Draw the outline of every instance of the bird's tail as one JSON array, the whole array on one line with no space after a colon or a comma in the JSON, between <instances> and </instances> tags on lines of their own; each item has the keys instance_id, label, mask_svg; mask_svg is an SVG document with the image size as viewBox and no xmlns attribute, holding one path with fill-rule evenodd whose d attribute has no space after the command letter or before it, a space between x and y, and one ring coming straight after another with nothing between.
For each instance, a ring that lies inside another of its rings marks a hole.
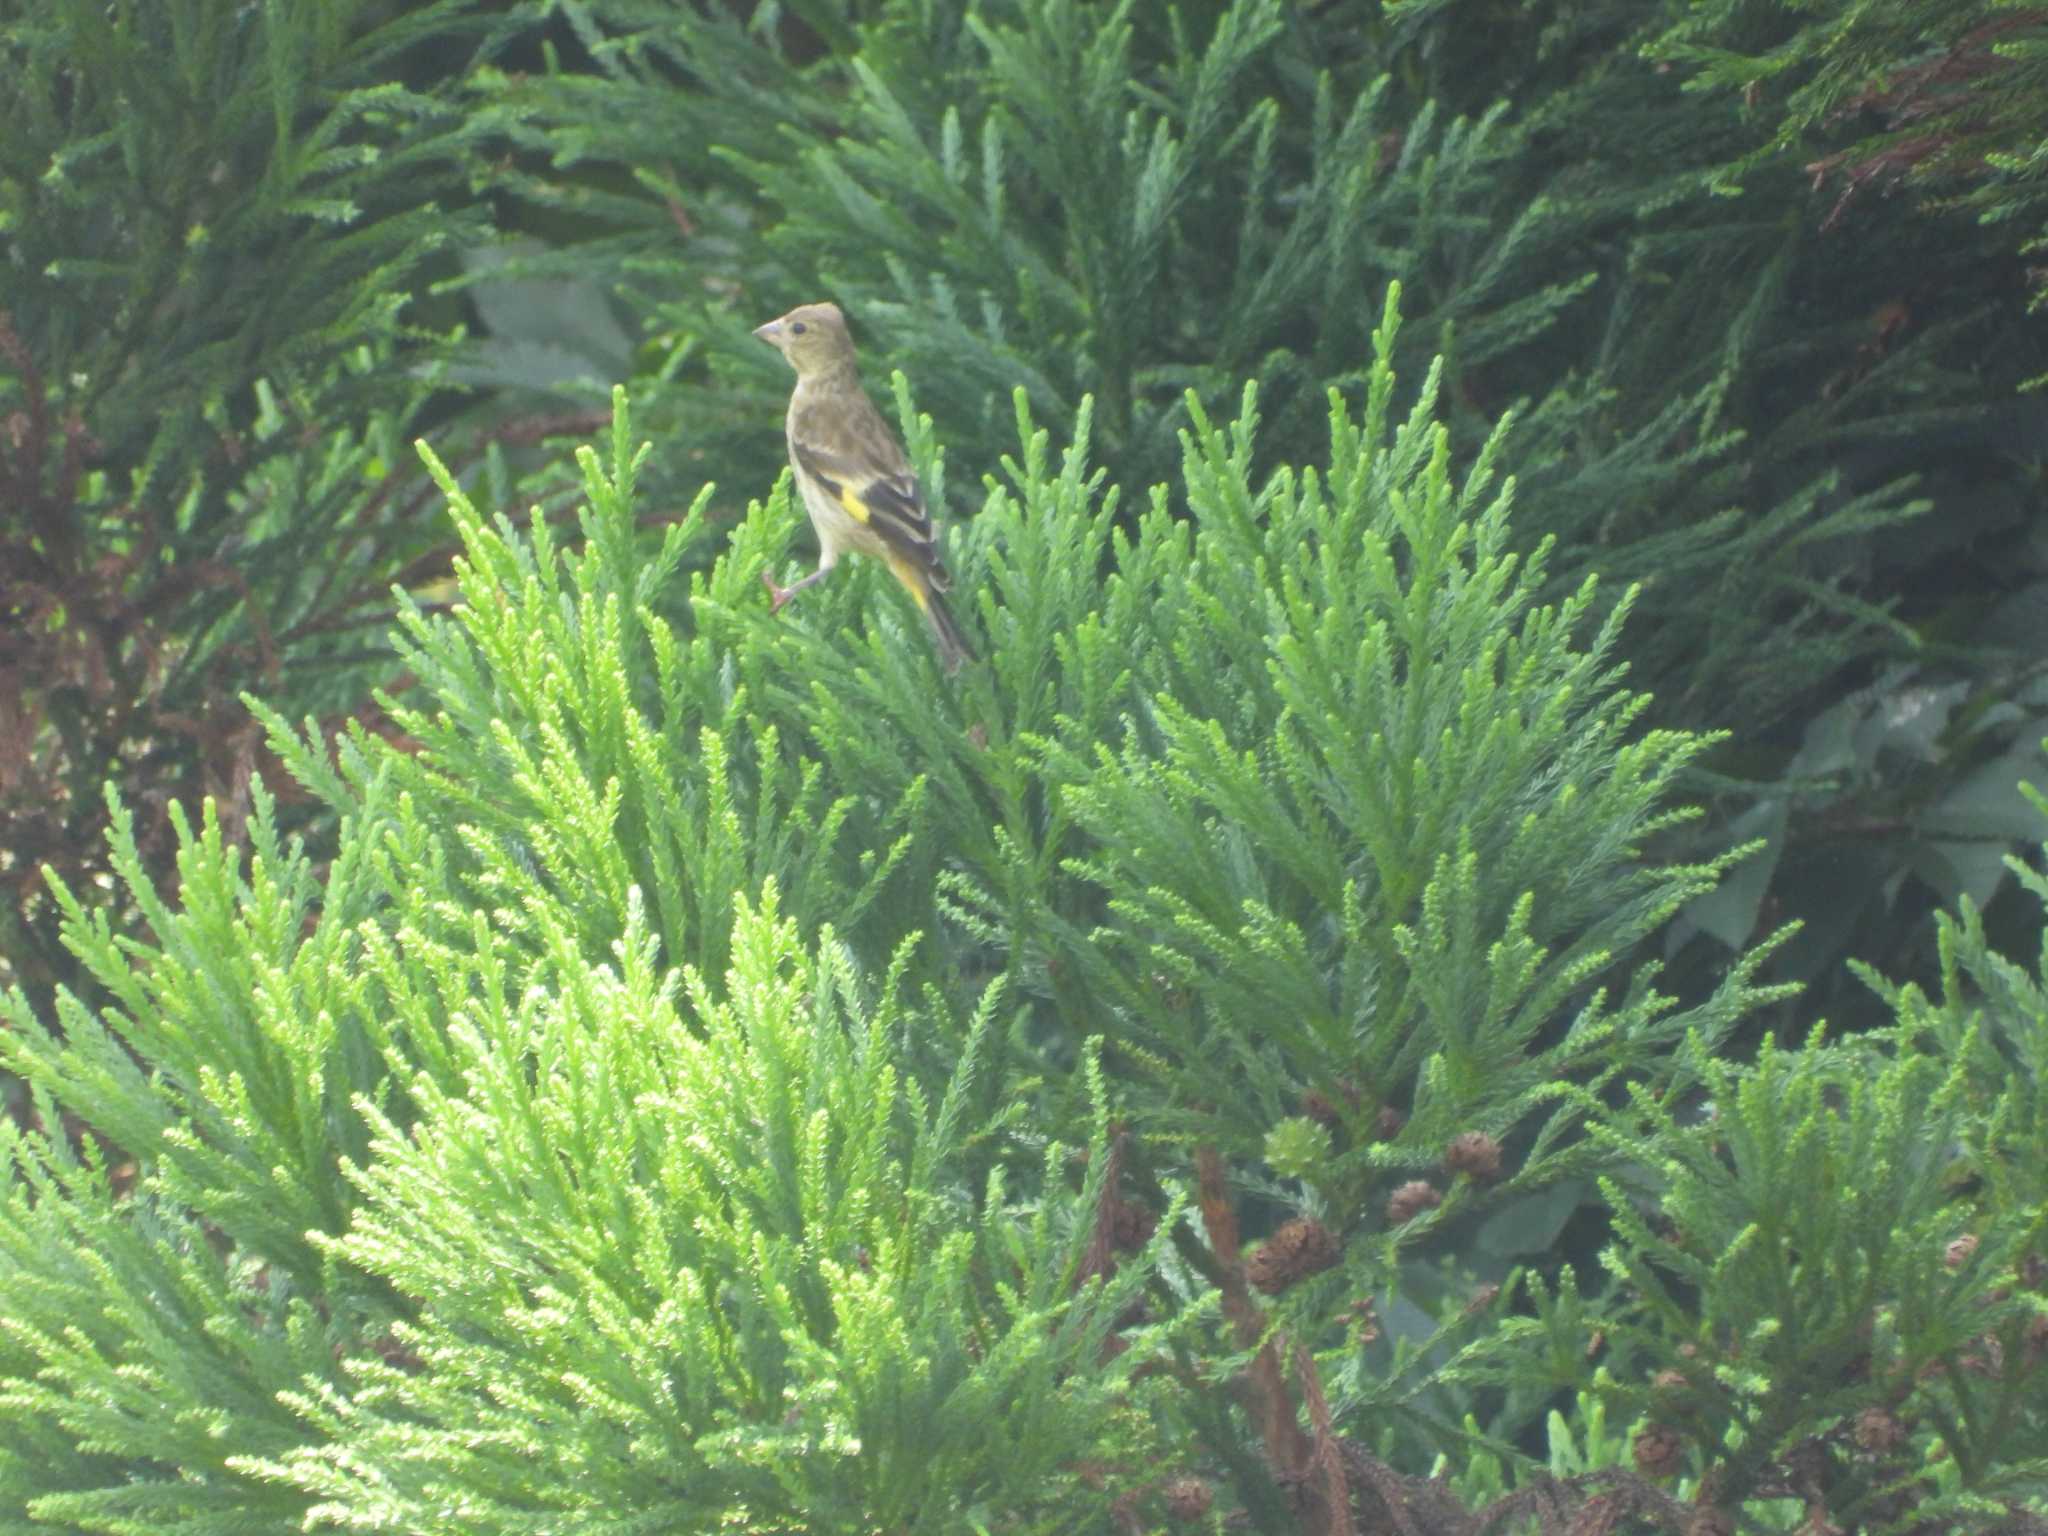
<instances>
[{"instance_id":1,"label":"bird's tail","mask_svg":"<svg viewBox=\"0 0 2048 1536\"><path fill-rule=\"evenodd\" d=\"M910 594L929 623L944 670L949 674L956 673L962 664L976 658L940 592L949 582L943 566L917 559L890 548L882 555L891 572Z\"/></svg>"},{"instance_id":2,"label":"bird's tail","mask_svg":"<svg viewBox=\"0 0 2048 1536\"><path fill-rule=\"evenodd\" d=\"M975 655L941 594L927 585L925 602L921 605L931 628L944 670L949 674L957 672L963 663L974 660Z\"/></svg>"}]
</instances>

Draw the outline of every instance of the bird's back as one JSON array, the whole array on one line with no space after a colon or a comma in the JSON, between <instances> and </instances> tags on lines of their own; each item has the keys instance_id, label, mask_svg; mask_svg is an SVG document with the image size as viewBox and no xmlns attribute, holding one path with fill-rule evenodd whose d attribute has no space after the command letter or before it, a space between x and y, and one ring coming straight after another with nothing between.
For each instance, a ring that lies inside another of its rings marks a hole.
<instances>
[{"instance_id":1,"label":"bird's back","mask_svg":"<svg viewBox=\"0 0 2048 1536\"><path fill-rule=\"evenodd\" d=\"M791 397L785 425L793 456L797 445L836 445L883 476L910 476L911 466L895 435L868 396L855 370L849 368L828 374L800 378Z\"/></svg>"}]
</instances>

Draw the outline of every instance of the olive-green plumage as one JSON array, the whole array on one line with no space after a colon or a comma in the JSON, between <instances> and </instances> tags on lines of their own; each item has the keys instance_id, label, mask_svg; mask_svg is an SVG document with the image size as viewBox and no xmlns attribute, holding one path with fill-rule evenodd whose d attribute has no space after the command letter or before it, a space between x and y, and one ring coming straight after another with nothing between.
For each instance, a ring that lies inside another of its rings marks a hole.
<instances>
[{"instance_id":1,"label":"olive-green plumage","mask_svg":"<svg viewBox=\"0 0 2048 1536\"><path fill-rule=\"evenodd\" d=\"M819 566L812 575L781 589L764 571L777 610L803 588L823 578L849 550L878 558L912 597L928 622L948 673L974 656L941 594L951 587L919 483L897 439L861 385L854 348L841 311L830 302L803 306L758 328L753 334L780 350L797 374L785 424L793 476L820 542Z\"/></svg>"}]
</instances>

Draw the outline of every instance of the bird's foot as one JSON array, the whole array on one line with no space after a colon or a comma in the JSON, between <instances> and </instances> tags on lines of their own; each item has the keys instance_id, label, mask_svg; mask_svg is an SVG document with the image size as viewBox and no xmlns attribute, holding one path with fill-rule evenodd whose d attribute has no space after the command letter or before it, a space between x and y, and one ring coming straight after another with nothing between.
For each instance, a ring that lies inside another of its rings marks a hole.
<instances>
[{"instance_id":1,"label":"bird's foot","mask_svg":"<svg viewBox=\"0 0 2048 1536\"><path fill-rule=\"evenodd\" d=\"M760 575L771 596L771 614L777 614L790 600L794 595L795 587L785 588L777 585L769 571L764 569Z\"/></svg>"}]
</instances>

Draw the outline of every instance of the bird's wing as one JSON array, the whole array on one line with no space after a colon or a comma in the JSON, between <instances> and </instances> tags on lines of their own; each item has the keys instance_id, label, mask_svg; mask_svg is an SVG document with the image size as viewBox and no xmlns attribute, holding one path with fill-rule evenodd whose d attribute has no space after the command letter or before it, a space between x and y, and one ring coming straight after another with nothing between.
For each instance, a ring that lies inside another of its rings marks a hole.
<instances>
[{"instance_id":1,"label":"bird's wing","mask_svg":"<svg viewBox=\"0 0 2048 1536\"><path fill-rule=\"evenodd\" d=\"M888 471L869 461L869 455L833 451L793 433L789 447L800 468L836 497L849 514L901 551L918 559L928 570L940 569L934 531L919 483L909 468Z\"/></svg>"}]
</instances>

